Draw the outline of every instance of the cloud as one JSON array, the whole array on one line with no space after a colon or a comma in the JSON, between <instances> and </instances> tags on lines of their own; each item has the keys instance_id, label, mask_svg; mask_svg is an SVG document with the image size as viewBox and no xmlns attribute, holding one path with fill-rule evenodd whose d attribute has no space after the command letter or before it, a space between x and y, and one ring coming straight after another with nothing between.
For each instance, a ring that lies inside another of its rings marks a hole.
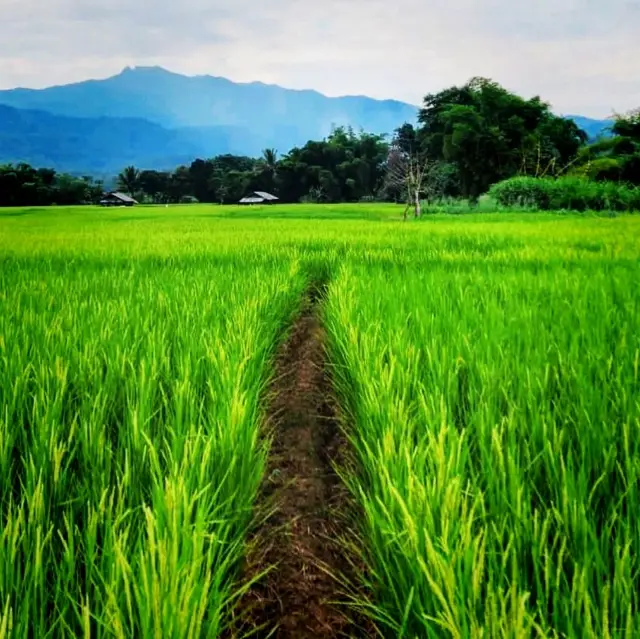
<instances>
[{"instance_id":1,"label":"cloud","mask_svg":"<svg viewBox=\"0 0 640 639\"><path fill-rule=\"evenodd\" d=\"M327 0L224 0L182 0L176 4L152 0L99 2L88 0L0 0L0 24L4 25L0 45L0 86L45 86L113 74L126 65L160 65L181 73L222 75L238 81L261 80L295 88L315 88L330 95L357 94L396 98L419 104L424 94L478 76L490 77L525 96L539 95L560 112L603 116L640 105L640 83L636 81L640 67L640 0L536 0Z\"/></svg>"}]
</instances>

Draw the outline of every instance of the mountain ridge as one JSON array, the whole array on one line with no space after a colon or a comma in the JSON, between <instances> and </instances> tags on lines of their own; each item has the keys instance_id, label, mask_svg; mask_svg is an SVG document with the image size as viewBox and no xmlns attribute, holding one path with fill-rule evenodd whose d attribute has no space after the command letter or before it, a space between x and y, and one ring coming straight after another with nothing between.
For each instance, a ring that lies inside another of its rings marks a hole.
<instances>
[{"instance_id":1,"label":"mountain ridge","mask_svg":"<svg viewBox=\"0 0 640 639\"><path fill-rule=\"evenodd\" d=\"M35 92L92 83L99 83L117 78L129 73L149 73L156 72L161 75L166 75L190 79L207 79L223 81L236 86L254 86L278 89L292 93L311 93L331 100L352 98L369 100L380 103L392 103L411 106L417 110L419 106L405 101L393 98L375 98L362 94L342 94L331 96L313 88L297 88L289 87L276 83L257 80L245 81L232 80L223 76L218 76L210 74L197 74L189 75L176 72L157 65L137 65L124 67L120 72L101 78L93 78L62 84L51 85L39 88L20 86L7 89L0 89L0 93L20 91Z\"/></svg>"},{"instance_id":2,"label":"mountain ridge","mask_svg":"<svg viewBox=\"0 0 640 639\"><path fill-rule=\"evenodd\" d=\"M169 129L140 118L116 118L112 117L84 118L62 116L39 110L18 109L0 104L0 163L26 162L36 166L45 166L72 173L87 172L97 174L116 173L129 164L161 170L174 169L177 165L190 162L196 157L210 156L209 149L215 147L221 153L229 153L241 147L249 154L257 154L261 149L245 131L227 127Z\"/></svg>"},{"instance_id":3,"label":"mountain ridge","mask_svg":"<svg viewBox=\"0 0 640 639\"><path fill-rule=\"evenodd\" d=\"M312 140L325 138L334 126L349 126L372 133L389 134L405 122L417 122L418 107L398 100L352 95L329 97L313 89L290 89L258 81L240 83L221 77L209 75L186 76L156 67L127 67L113 76L38 89L18 88L0 91L0 162L21 161L40 163L46 160L53 169L75 171L118 171L126 164L134 164L143 168L167 169L199 157L210 157L221 154L258 155L263 148L276 148L283 152ZM594 138L609 122L571 115Z\"/></svg>"},{"instance_id":4,"label":"mountain ridge","mask_svg":"<svg viewBox=\"0 0 640 639\"><path fill-rule=\"evenodd\" d=\"M250 129L279 124L285 116L290 123L308 136L317 137L328 134L332 119L336 125L349 124L377 133L389 133L399 120L414 120L419 108L396 100L379 100L367 97L349 96L330 98L312 89L298 90L286 89L278 85L261 83L236 83L224 78L207 75L188 77L157 67L125 68L121 73L102 80L92 80L40 89L13 89L0 91L0 103L16 108L39 109L62 115L81 117L97 117L103 115L118 117L142 117L167 127L239 124ZM309 109L313 112L310 119L306 113Z\"/></svg>"}]
</instances>

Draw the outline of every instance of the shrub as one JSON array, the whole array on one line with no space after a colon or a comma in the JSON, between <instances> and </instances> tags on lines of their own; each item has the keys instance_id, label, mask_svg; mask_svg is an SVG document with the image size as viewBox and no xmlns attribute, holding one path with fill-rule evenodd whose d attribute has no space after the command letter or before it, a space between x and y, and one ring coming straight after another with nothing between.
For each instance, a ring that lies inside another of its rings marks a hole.
<instances>
[{"instance_id":1,"label":"shrub","mask_svg":"<svg viewBox=\"0 0 640 639\"><path fill-rule=\"evenodd\" d=\"M618 211L640 211L640 189L621 183L608 181L598 182L581 177L569 176L556 179L550 178L517 177L509 179L493 185L489 191L489 195L494 198L499 205L510 207L517 206L545 210L571 210L584 211L588 210L601 211L605 210Z\"/></svg>"}]
</instances>

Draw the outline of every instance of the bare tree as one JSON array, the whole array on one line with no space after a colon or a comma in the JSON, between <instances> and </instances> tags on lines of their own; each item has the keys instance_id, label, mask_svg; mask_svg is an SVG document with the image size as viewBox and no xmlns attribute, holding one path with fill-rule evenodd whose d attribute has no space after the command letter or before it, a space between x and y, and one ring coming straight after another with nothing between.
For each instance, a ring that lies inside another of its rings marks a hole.
<instances>
[{"instance_id":1,"label":"bare tree","mask_svg":"<svg viewBox=\"0 0 640 639\"><path fill-rule=\"evenodd\" d=\"M425 187L430 170L430 164L425 156L416 152L403 150L398 143L394 142L391 146L387 157L386 168L385 189L399 191L406 200L406 206L402 218L407 219L408 210L413 206L415 218L421 217L421 197L425 191Z\"/></svg>"}]
</instances>

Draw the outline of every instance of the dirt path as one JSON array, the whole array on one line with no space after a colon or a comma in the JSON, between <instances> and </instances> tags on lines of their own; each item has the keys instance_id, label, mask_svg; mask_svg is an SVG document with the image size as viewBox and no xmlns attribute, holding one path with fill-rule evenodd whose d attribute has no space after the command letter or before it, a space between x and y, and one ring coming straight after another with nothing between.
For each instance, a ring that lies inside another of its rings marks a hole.
<instances>
[{"instance_id":1,"label":"dirt path","mask_svg":"<svg viewBox=\"0 0 640 639\"><path fill-rule=\"evenodd\" d=\"M339 453L341 439L331 400L331 388L325 365L324 341L325 333L318 319L318 307L322 290L312 289L286 343L280 349L269 412L274 437L263 492L263 499L274 499L277 510L260 533L266 543L259 557L250 558L250 571L256 572L268 565L277 564L277 568L252 589L245 601L252 609L252 625L265 625L257 636L296 639L363 636L350 623L343 607L331 603L342 598L340 586L332 576L346 569L346 563L335 540L339 530L332 512L344 499L344 488L330 465Z\"/></svg>"}]
</instances>

